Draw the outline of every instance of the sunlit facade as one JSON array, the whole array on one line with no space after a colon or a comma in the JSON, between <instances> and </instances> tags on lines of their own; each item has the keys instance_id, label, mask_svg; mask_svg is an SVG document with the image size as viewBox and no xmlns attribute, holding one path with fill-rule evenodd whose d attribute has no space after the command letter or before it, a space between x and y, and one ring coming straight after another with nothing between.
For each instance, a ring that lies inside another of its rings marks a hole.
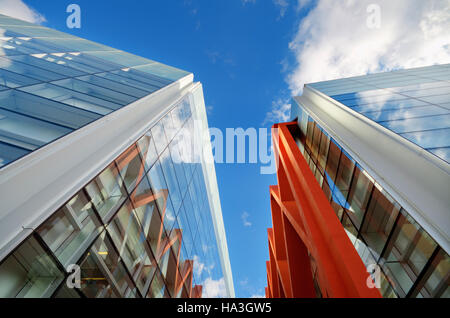
<instances>
[{"instance_id":1,"label":"sunlit facade","mask_svg":"<svg viewBox=\"0 0 450 318\"><path fill-rule=\"evenodd\" d=\"M284 177L279 175L279 192L286 188L301 197L293 200L300 210L305 227L313 226L302 210L304 200L315 204L327 202L320 212L323 219L315 221L326 224L324 231L334 232L333 244L327 241L327 245L335 245L336 250L343 254L350 248L348 242L336 243L343 229L360 260L340 267L339 271L353 273L355 280L344 279L342 284L349 284L346 291L340 291L330 282L326 265L336 266L337 258L315 251L324 232L316 235L306 228L303 236L310 261L309 271L315 290L308 295L323 297L373 297L366 293L348 293L351 288L365 285L364 272L370 273L382 297L450 297L450 262L449 255L450 207L450 65L446 64L336 80L305 85L303 96L293 98L291 110L293 122L286 125L279 138L280 165L291 178L300 171L295 177L309 181L310 189L295 185L291 179L283 185ZM269 283L268 295L273 297L277 258L272 252L268 268ZM290 147L298 148L290 153L283 153ZM299 169L289 171L290 164ZM273 216L275 232L277 220ZM269 231L269 241L274 240ZM283 207L285 201L278 199ZM286 270L285 277L292 273Z\"/></svg>"},{"instance_id":2,"label":"sunlit facade","mask_svg":"<svg viewBox=\"0 0 450 318\"><path fill-rule=\"evenodd\" d=\"M235 297L212 154L209 144L208 127L201 83L194 83L192 74L169 66L57 31L0 15L0 297L85 297L92 298L115 297L184 297Z\"/></svg>"}]
</instances>

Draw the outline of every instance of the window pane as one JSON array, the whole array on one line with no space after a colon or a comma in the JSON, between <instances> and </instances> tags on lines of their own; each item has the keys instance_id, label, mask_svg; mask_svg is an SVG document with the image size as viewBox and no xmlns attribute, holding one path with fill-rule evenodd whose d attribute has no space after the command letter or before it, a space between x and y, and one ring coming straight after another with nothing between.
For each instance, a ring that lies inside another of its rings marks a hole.
<instances>
[{"instance_id":1,"label":"window pane","mask_svg":"<svg viewBox=\"0 0 450 318\"><path fill-rule=\"evenodd\" d=\"M102 219L107 222L124 201L127 195L123 186L123 182L114 163L107 168L97 177L90 183L86 186L86 190L91 199L91 200Z\"/></svg>"},{"instance_id":2,"label":"window pane","mask_svg":"<svg viewBox=\"0 0 450 318\"><path fill-rule=\"evenodd\" d=\"M120 257L123 261L128 269L141 293L145 293L149 286L154 273L155 267L152 254L150 250L150 246L146 243L146 238L134 212L133 207L130 202L126 202L108 225L107 229L111 236L112 240L120 253Z\"/></svg>"},{"instance_id":3,"label":"window pane","mask_svg":"<svg viewBox=\"0 0 450 318\"><path fill-rule=\"evenodd\" d=\"M80 192L63 207L53 215L42 225L36 230L65 268L69 265L73 264L77 261L100 232L102 226L95 213L92 208L92 203L88 201L84 193Z\"/></svg>"},{"instance_id":4,"label":"window pane","mask_svg":"<svg viewBox=\"0 0 450 318\"><path fill-rule=\"evenodd\" d=\"M164 176L167 183L168 188L172 203L176 211L177 211L181 204L182 199L177 179L175 169L172 162L170 155L169 148L165 148L167 149L161 154L159 161L160 161Z\"/></svg>"},{"instance_id":5,"label":"window pane","mask_svg":"<svg viewBox=\"0 0 450 318\"><path fill-rule=\"evenodd\" d=\"M336 175L339 162L341 153L341 151L340 147L336 145L334 141L331 141L329 150L327 163L326 166L326 172L330 178L333 183L334 183L336 179Z\"/></svg>"},{"instance_id":6,"label":"window pane","mask_svg":"<svg viewBox=\"0 0 450 318\"><path fill-rule=\"evenodd\" d=\"M317 124L315 124L314 127L313 140L312 142L311 155L313 158L314 162L317 162L317 158L319 149L321 136L322 134L321 130Z\"/></svg>"},{"instance_id":7,"label":"window pane","mask_svg":"<svg viewBox=\"0 0 450 318\"><path fill-rule=\"evenodd\" d=\"M425 276L427 278L420 292L419 296L424 297L433 297L450 298L449 278L450 272L450 258L448 254L444 250L440 249L438 253L434 259L428 272Z\"/></svg>"},{"instance_id":8,"label":"window pane","mask_svg":"<svg viewBox=\"0 0 450 318\"><path fill-rule=\"evenodd\" d=\"M0 141L22 148L30 150L33 150L50 142L72 131L72 129L66 128L46 122L21 115L0 108Z\"/></svg>"},{"instance_id":9,"label":"window pane","mask_svg":"<svg viewBox=\"0 0 450 318\"><path fill-rule=\"evenodd\" d=\"M124 94L129 95L136 98L140 98L148 95L148 92L138 89L132 86L122 84L118 82L106 79L106 78L94 75L85 76L79 77L77 79L105 88Z\"/></svg>"},{"instance_id":10,"label":"window pane","mask_svg":"<svg viewBox=\"0 0 450 318\"><path fill-rule=\"evenodd\" d=\"M0 167L1 167L29 153L29 150L18 147L8 144L1 142L0 143Z\"/></svg>"},{"instance_id":11,"label":"window pane","mask_svg":"<svg viewBox=\"0 0 450 318\"><path fill-rule=\"evenodd\" d=\"M400 210L400 205L384 191L379 189L377 185L373 191L373 193L361 231L362 235L378 258L379 257L389 235Z\"/></svg>"},{"instance_id":12,"label":"window pane","mask_svg":"<svg viewBox=\"0 0 450 318\"><path fill-rule=\"evenodd\" d=\"M98 114L74 107L63 104L43 98L38 97L34 95L15 90L8 90L8 91L0 93L0 107L14 112L51 122L66 127L76 129L81 127L101 117Z\"/></svg>"},{"instance_id":13,"label":"window pane","mask_svg":"<svg viewBox=\"0 0 450 318\"><path fill-rule=\"evenodd\" d=\"M158 155L159 155L164 151L168 144L168 142L165 134L163 125L161 121L160 121L151 129L151 133L154 139L155 144Z\"/></svg>"},{"instance_id":14,"label":"window pane","mask_svg":"<svg viewBox=\"0 0 450 318\"><path fill-rule=\"evenodd\" d=\"M52 84L47 83L41 84L19 88L20 90L56 101L102 115L108 114L114 110L121 108L121 105L116 104L102 99L97 98L88 94L84 94Z\"/></svg>"},{"instance_id":15,"label":"window pane","mask_svg":"<svg viewBox=\"0 0 450 318\"><path fill-rule=\"evenodd\" d=\"M24 242L7 258L0 264L0 298L47 298L51 296L63 279L63 274L58 268L53 260L44 250L33 236L32 236Z\"/></svg>"},{"instance_id":16,"label":"window pane","mask_svg":"<svg viewBox=\"0 0 450 318\"><path fill-rule=\"evenodd\" d=\"M412 286L414 282L437 246L433 239L410 217L402 210L398 221L398 225L395 227L393 235L383 256L384 262L383 266L387 275L397 283L394 287L400 295L406 295Z\"/></svg>"},{"instance_id":17,"label":"window pane","mask_svg":"<svg viewBox=\"0 0 450 318\"><path fill-rule=\"evenodd\" d=\"M145 170L148 171L153 165L157 159L158 156L153 138L151 132L149 131L137 142L137 146L139 149L142 160L143 159L145 166Z\"/></svg>"},{"instance_id":18,"label":"window pane","mask_svg":"<svg viewBox=\"0 0 450 318\"><path fill-rule=\"evenodd\" d=\"M0 69L0 84L7 87L14 88L23 86L36 84L40 82L39 81L35 79L18 74L4 69Z\"/></svg>"},{"instance_id":19,"label":"window pane","mask_svg":"<svg viewBox=\"0 0 450 318\"><path fill-rule=\"evenodd\" d=\"M159 77L163 80L167 82L175 81L189 74L190 73L170 66L155 62L154 63L135 67L134 68L139 70Z\"/></svg>"},{"instance_id":20,"label":"window pane","mask_svg":"<svg viewBox=\"0 0 450 318\"><path fill-rule=\"evenodd\" d=\"M355 168L354 179L352 183L348 198L349 208L349 216L352 220L356 227L359 228L363 219L372 190L374 185L373 180L361 167L357 166Z\"/></svg>"},{"instance_id":21,"label":"window pane","mask_svg":"<svg viewBox=\"0 0 450 318\"><path fill-rule=\"evenodd\" d=\"M50 71L56 74L63 75L59 78L66 77L71 77L84 75L85 73L72 68L63 66L59 64L53 62L54 58L50 57L46 54L38 54L34 56L30 55L20 55L8 57L11 59L18 62L25 63L25 64L41 68L43 70ZM45 59L49 58L50 60Z\"/></svg>"},{"instance_id":22,"label":"window pane","mask_svg":"<svg viewBox=\"0 0 450 318\"><path fill-rule=\"evenodd\" d=\"M80 296L76 291L76 290L72 288L68 288L65 282L63 282L62 285L58 291L53 296L53 298L62 298L66 299L71 298L81 298Z\"/></svg>"},{"instance_id":23,"label":"window pane","mask_svg":"<svg viewBox=\"0 0 450 318\"><path fill-rule=\"evenodd\" d=\"M318 160L318 167L322 174L324 173L328 156L329 147L330 143L330 138L324 133L323 132L321 139L319 151Z\"/></svg>"},{"instance_id":24,"label":"window pane","mask_svg":"<svg viewBox=\"0 0 450 318\"><path fill-rule=\"evenodd\" d=\"M143 164L140 157L138 148L134 144L116 159L116 163L126 187L126 188L130 194L133 191L136 185L140 181L142 177L145 173Z\"/></svg>"},{"instance_id":25,"label":"window pane","mask_svg":"<svg viewBox=\"0 0 450 318\"><path fill-rule=\"evenodd\" d=\"M165 287L165 283L159 271L157 271L151 284L150 290L149 291L147 295L147 298L161 298L165 297L166 293Z\"/></svg>"},{"instance_id":26,"label":"window pane","mask_svg":"<svg viewBox=\"0 0 450 318\"><path fill-rule=\"evenodd\" d=\"M142 226L144 234L152 249L153 254L156 255L158 251L157 250L158 244L165 236L164 228L162 225L161 218L158 209L158 201L160 206L165 207L168 199L166 191L160 191L154 194L151 188L147 177L144 177L136 189L132 194L131 197L135 212Z\"/></svg>"},{"instance_id":27,"label":"window pane","mask_svg":"<svg viewBox=\"0 0 450 318\"><path fill-rule=\"evenodd\" d=\"M349 158L349 155L342 151L342 153L337 174L335 185L336 184L335 192L337 188L342 195L344 199L346 199L349 191L355 166L355 164L353 160Z\"/></svg>"},{"instance_id":28,"label":"window pane","mask_svg":"<svg viewBox=\"0 0 450 318\"><path fill-rule=\"evenodd\" d=\"M84 256L80 262L81 274L81 290L86 297L91 298L108 298L135 297L136 293L136 288L128 275L120 258L115 251L111 241L107 236L105 230L94 244Z\"/></svg>"},{"instance_id":29,"label":"window pane","mask_svg":"<svg viewBox=\"0 0 450 318\"><path fill-rule=\"evenodd\" d=\"M71 78L73 79L66 79L52 82L52 84L64 87L68 89L104 100L113 103L120 105L126 105L136 100L137 98L132 96L123 94L118 92L95 85L88 82Z\"/></svg>"}]
</instances>

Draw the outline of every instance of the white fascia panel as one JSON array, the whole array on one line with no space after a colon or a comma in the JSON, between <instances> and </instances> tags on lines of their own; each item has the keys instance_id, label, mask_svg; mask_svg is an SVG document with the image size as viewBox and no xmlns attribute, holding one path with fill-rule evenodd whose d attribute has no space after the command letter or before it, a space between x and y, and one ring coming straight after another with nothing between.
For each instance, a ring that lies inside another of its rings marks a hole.
<instances>
[{"instance_id":1,"label":"white fascia panel","mask_svg":"<svg viewBox=\"0 0 450 318\"><path fill-rule=\"evenodd\" d=\"M201 162L207 193L214 229L214 231L217 243L221 265L228 297L233 298L235 297L234 287L225 231L218 187L213 156L212 151L206 111L202 87L201 83L196 83L194 89L192 90L195 110L194 120L202 126L193 125L197 128L195 139L202 142L198 149L201 151Z\"/></svg>"},{"instance_id":2,"label":"white fascia panel","mask_svg":"<svg viewBox=\"0 0 450 318\"><path fill-rule=\"evenodd\" d=\"M310 87L305 86L302 97L294 97L295 102L302 106L320 126L324 129L365 169L371 174L380 185L402 205L405 209L436 241L446 252L450 253L449 235L450 227L450 165L432 155L427 151L322 93Z\"/></svg>"}]
</instances>

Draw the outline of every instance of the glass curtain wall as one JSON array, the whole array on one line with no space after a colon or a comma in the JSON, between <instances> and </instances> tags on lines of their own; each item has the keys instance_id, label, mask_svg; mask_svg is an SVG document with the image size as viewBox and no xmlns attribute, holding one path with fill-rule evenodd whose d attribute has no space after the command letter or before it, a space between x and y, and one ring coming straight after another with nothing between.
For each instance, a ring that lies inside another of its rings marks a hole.
<instances>
[{"instance_id":1,"label":"glass curtain wall","mask_svg":"<svg viewBox=\"0 0 450 318\"><path fill-rule=\"evenodd\" d=\"M325 131L315 122L299 104L298 123L300 128L294 138L309 166L352 242L364 263L368 267L376 264L380 265L380 292L385 297L450 297L450 263L449 256L391 196Z\"/></svg>"},{"instance_id":2,"label":"glass curtain wall","mask_svg":"<svg viewBox=\"0 0 450 318\"><path fill-rule=\"evenodd\" d=\"M205 282L223 279L218 250L201 163L196 161L189 148L193 141L188 137L194 135L193 100L192 95L188 95L172 108L167 114L41 225L33 234L0 263L0 297L188 297L198 295L198 287L191 291L196 286L204 286ZM69 288L66 282L71 274L70 267L74 264L78 265L81 273L81 284L79 288Z\"/></svg>"},{"instance_id":3,"label":"glass curtain wall","mask_svg":"<svg viewBox=\"0 0 450 318\"><path fill-rule=\"evenodd\" d=\"M185 76L190 73L163 64L51 29L8 17L0 14L0 168L61 137L162 88Z\"/></svg>"}]
</instances>

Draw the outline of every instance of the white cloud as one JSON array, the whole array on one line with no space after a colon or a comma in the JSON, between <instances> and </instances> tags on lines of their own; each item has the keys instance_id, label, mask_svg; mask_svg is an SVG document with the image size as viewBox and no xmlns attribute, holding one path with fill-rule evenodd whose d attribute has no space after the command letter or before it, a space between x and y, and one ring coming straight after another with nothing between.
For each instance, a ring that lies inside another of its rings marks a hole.
<instances>
[{"instance_id":1,"label":"white cloud","mask_svg":"<svg viewBox=\"0 0 450 318\"><path fill-rule=\"evenodd\" d=\"M279 18L283 18L286 13L287 10L289 6L289 4L288 0L273 0L273 3L278 7L280 11L278 19Z\"/></svg>"},{"instance_id":2,"label":"white cloud","mask_svg":"<svg viewBox=\"0 0 450 318\"><path fill-rule=\"evenodd\" d=\"M310 3L311 3L311 0L298 0L297 5L297 11L299 11L305 7Z\"/></svg>"},{"instance_id":3,"label":"white cloud","mask_svg":"<svg viewBox=\"0 0 450 318\"><path fill-rule=\"evenodd\" d=\"M318 0L305 18L300 21L295 35L288 46L294 55L296 62L294 66L287 67L285 61L282 65L282 73L291 68L286 78L292 96L301 95L305 83L309 83L395 69L416 67L450 62L450 0L376 0L344 0L340 1ZM267 113L264 123L285 121L289 119L290 106L287 99L279 98L272 102L271 111ZM380 28L371 28L368 22L373 15L373 11L367 9L372 4L377 4L380 10ZM297 11L314 2L310 0L297 0Z\"/></svg>"},{"instance_id":4,"label":"white cloud","mask_svg":"<svg viewBox=\"0 0 450 318\"><path fill-rule=\"evenodd\" d=\"M202 297L203 298L223 298L227 296L227 294L224 277L223 279L223 277L218 280L213 280L212 278L208 278L203 282Z\"/></svg>"},{"instance_id":5,"label":"white cloud","mask_svg":"<svg viewBox=\"0 0 450 318\"><path fill-rule=\"evenodd\" d=\"M297 63L293 71L288 76L287 81L293 95L301 94L304 83L308 83L351 76L362 75L372 72L386 71L401 68L408 68L450 62L450 2L446 0L377 0L376 4L380 7L380 28L369 28L367 22L372 13L366 10L373 0L349 0L341 1L319 0L316 5L300 23L295 36L289 45L296 58ZM299 4L309 2L300 0Z\"/></svg>"},{"instance_id":6,"label":"white cloud","mask_svg":"<svg viewBox=\"0 0 450 318\"><path fill-rule=\"evenodd\" d=\"M0 13L5 15L29 22L33 23L40 24L46 21L45 17L41 14L27 5L21 0L0 0Z\"/></svg>"},{"instance_id":7,"label":"white cloud","mask_svg":"<svg viewBox=\"0 0 450 318\"><path fill-rule=\"evenodd\" d=\"M255 294L250 297L251 298L265 298L265 295L261 294Z\"/></svg>"},{"instance_id":8,"label":"white cloud","mask_svg":"<svg viewBox=\"0 0 450 318\"><path fill-rule=\"evenodd\" d=\"M290 116L290 99L288 99L278 98L278 99L272 102L272 106L271 111L267 113L263 123L263 126L267 124L267 123L271 123L285 122L289 120Z\"/></svg>"},{"instance_id":9,"label":"white cloud","mask_svg":"<svg viewBox=\"0 0 450 318\"><path fill-rule=\"evenodd\" d=\"M250 216L248 212L244 211L241 216L242 221L244 226L247 227L253 226L252 225L252 223L248 220L249 216Z\"/></svg>"}]
</instances>

